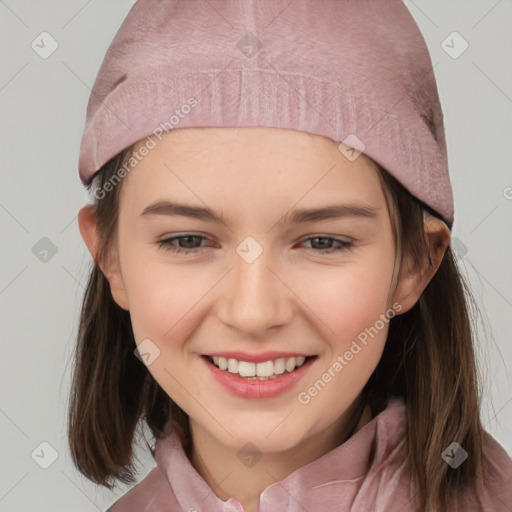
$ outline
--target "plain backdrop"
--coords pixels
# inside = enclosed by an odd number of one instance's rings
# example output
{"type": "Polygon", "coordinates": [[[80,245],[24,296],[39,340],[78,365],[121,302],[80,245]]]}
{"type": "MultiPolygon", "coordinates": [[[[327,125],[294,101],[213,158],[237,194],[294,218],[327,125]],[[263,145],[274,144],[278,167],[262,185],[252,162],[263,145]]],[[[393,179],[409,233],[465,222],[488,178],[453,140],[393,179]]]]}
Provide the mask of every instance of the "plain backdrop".
{"type": "MultiPolygon", "coordinates": [[[[0,88],[1,150],[0,225],[2,230],[0,288],[1,347],[0,426],[0,512],[102,511],[127,489],[121,485],[114,493],[91,484],[76,471],[71,463],[66,436],[67,399],[80,304],[91,258],[79,234],[76,216],[89,197],[79,181],[77,168],[79,147],[90,90],[107,48],[133,2],[129,0],[0,0],[0,33],[1,47],[0,88]],[[56,41],[57,49],[45,59],[32,46],[41,37],[56,41]]],[[[483,416],[486,429],[512,454],[512,394],[510,374],[512,367],[512,227],[512,30],[512,3],[508,0],[405,0],[427,41],[438,82],[445,118],[450,168],[455,197],[454,247],[483,314],[478,345],[479,366],[484,380],[483,416]]],[[[140,480],[154,465],[149,454],[140,451],[140,480]]],[[[206,0],[203,8],[212,9],[206,0]]]]}

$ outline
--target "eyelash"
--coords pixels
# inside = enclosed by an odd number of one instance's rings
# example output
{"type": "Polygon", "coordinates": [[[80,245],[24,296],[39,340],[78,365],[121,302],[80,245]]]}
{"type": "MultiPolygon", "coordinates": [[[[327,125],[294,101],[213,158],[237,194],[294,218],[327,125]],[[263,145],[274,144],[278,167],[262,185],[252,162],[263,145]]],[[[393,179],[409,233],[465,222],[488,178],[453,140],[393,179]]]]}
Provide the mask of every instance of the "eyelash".
{"type": "MultiPolygon", "coordinates": [[[[176,253],[184,254],[196,253],[201,247],[190,249],[184,249],[172,245],[172,241],[181,239],[194,237],[197,238],[206,239],[206,237],[199,235],[188,234],[174,237],[158,241],[158,246],[163,249],[169,251],[176,253]]],[[[341,246],[335,249],[331,248],[326,250],[319,250],[311,249],[314,251],[321,254],[330,254],[335,252],[346,251],[350,250],[354,244],[353,242],[349,242],[330,237],[322,236],[315,236],[303,240],[304,243],[311,240],[320,239],[337,242],[341,246]]]]}

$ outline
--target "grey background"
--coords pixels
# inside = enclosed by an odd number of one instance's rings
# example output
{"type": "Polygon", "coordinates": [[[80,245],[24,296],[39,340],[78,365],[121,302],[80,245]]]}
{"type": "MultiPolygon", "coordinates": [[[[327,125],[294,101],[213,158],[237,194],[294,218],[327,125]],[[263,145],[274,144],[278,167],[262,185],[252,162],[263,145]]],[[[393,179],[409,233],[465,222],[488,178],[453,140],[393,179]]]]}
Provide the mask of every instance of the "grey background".
{"type": "MultiPolygon", "coordinates": [[[[2,232],[0,290],[1,346],[0,426],[1,432],[0,511],[102,511],[127,489],[121,485],[114,494],[87,481],[72,467],[66,439],[66,415],[72,352],[77,329],[79,308],[90,257],[78,231],[76,214],[89,199],[79,180],[77,166],[80,141],[89,93],[106,49],[134,1],[128,0],[0,0],[1,66],[0,70],[1,162],[0,221],[2,232]],[[45,60],[30,47],[43,30],[49,32],[60,46],[45,60]],[[45,470],[30,455],[41,452],[41,442],[48,442],[59,455],[53,464],[45,470]],[[43,262],[37,254],[44,236],[54,245],[43,262]]],[[[512,392],[509,372],[512,367],[512,272],[510,266],[512,247],[512,164],[512,2],[508,0],[405,0],[427,41],[438,81],[445,118],[450,167],[455,197],[454,245],[484,317],[479,326],[479,363],[484,382],[483,418],[487,430],[512,454],[512,392]],[[453,59],[462,47],[455,30],[470,44],[465,52],[453,59]]],[[[140,450],[140,479],[153,467],[151,457],[140,450]]],[[[51,449],[43,445],[39,463],[49,462],[51,449]]],[[[206,0],[203,8],[212,9],[206,0]]]]}

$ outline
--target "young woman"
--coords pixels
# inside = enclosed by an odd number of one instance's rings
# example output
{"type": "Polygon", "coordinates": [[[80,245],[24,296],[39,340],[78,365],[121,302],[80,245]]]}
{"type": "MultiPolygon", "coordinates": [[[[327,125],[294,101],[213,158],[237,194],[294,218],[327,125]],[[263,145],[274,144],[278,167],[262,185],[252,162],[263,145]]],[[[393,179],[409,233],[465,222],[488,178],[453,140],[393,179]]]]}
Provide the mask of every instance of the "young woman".
{"type": "Polygon", "coordinates": [[[407,9],[399,0],[196,2],[140,0],[133,7],[108,50],[91,95],[80,155],[80,176],[94,200],[79,211],[79,230],[94,259],[82,309],[69,420],[70,447],[77,468],[91,480],[112,489],[112,479],[133,483],[133,449],[138,431],[147,424],[155,438],[155,468],[108,511],[286,511],[507,510],[511,503],[512,462],[504,450],[481,426],[469,296],[449,246],[454,217],[441,110],[429,55],[423,39],[407,9]]]}

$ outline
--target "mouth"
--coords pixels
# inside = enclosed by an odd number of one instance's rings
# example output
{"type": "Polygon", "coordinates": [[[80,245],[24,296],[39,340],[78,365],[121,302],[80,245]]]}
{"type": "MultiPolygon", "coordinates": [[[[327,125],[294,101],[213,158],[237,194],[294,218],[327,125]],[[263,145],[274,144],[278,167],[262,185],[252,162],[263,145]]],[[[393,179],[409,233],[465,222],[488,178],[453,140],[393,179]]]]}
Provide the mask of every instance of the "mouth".
{"type": "Polygon", "coordinates": [[[319,355],[292,357],[283,357],[257,363],[239,360],[232,358],[221,357],[217,356],[203,355],[202,357],[212,366],[221,371],[229,374],[242,380],[251,380],[264,381],[277,379],[295,372],[310,362],[319,355]]]}
{"type": "MultiPolygon", "coordinates": [[[[297,387],[300,381],[305,378],[314,362],[320,356],[316,355],[312,356],[300,355],[293,357],[285,357],[256,363],[218,356],[203,355],[199,358],[202,359],[208,372],[214,380],[230,393],[244,399],[251,399],[255,400],[276,398],[297,387]]],[[[258,359],[267,356],[259,355],[258,359]]]]}

